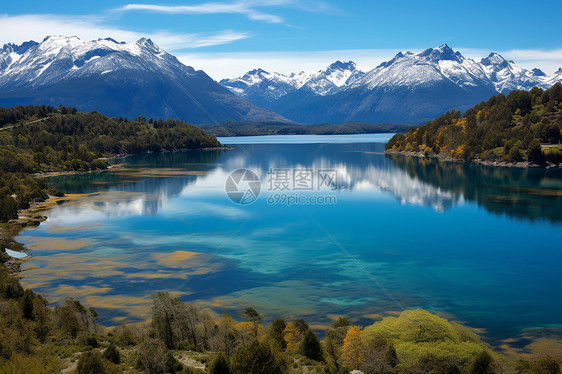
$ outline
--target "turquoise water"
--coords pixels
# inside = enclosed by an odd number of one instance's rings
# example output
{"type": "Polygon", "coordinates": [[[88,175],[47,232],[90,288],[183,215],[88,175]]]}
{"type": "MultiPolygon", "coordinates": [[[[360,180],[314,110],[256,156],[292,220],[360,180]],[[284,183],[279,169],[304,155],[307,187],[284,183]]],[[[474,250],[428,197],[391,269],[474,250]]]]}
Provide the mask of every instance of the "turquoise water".
{"type": "Polygon", "coordinates": [[[69,194],[70,199],[48,211],[48,221],[21,234],[19,238],[35,256],[26,263],[22,281],[54,302],[73,296],[98,309],[104,324],[141,320],[149,315],[150,295],[162,289],[174,292],[183,299],[219,313],[226,310],[237,317],[240,310],[252,305],[270,320],[277,317],[302,317],[318,328],[329,323],[334,315],[344,315],[365,325],[386,314],[408,308],[424,308],[482,329],[492,342],[520,335],[526,329],[559,326],[562,322],[561,240],[562,236],[562,170],[496,168],[384,154],[384,136],[363,136],[372,143],[343,142],[345,136],[328,137],[320,144],[296,138],[294,144],[276,143],[256,137],[254,141],[271,144],[233,144],[233,150],[155,154],[126,158],[122,166],[105,172],[49,178],[49,183],[69,194]],[[224,188],[230,173],[241,168],[251,169],[261,180],[258,199],[247,205],[233,204],[224,188]],[[295,189],[306,184],[294,174],[304,171],[313,176],[312,190],[295,189]],[[319,173],[326,177],[335,175],[337,184],[319,186],[319,173]],[[290,173],[288,190],[273,189],[282,185],[284,169],[290,173]]]}

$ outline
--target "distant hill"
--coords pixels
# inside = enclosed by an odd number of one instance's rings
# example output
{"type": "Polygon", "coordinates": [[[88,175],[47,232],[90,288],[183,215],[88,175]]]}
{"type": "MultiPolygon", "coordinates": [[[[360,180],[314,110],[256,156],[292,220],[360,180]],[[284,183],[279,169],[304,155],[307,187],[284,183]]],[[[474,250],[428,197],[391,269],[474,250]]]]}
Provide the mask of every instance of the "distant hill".
{"type": "Polygon", "coordinates": [[[385,123],[374,124],[368,123],[349,122],[334,125],[330,124],[302,125],[273,122],[228,121],[220,124],[198,125],[214,136],[247,136],[270,135],[289,135],[293,134],[300,135],[324,135],[347,134],[395,133],[398,132],[405,132],[412,128],[412,125],[403,124],[385,123]]]}
{"type": "Polygon", "coordinates": [[[96,110],[110,116],[135,118],[139,115],[156,119],[177,119],[193,123],[216,123],[228,120],[266,120],[285,121],[283,117],[253,104],[235,95],[217,83],[202,71],[197,71],[183,64],[148,39],[143,38],[134,43],[120,43],[110,38],[91,41],[83,41],[75,37],[49,36],[39,43],[32,41],[20,45],[6,44],[0,51],[0,106],[33,105],[73,106],[82,111],[96,110]]]}
{"type": "Polygon", "coordinates": [[[546,91],[536,88],[529,91],[512,91],[508,95],[500,94],[469,109],[463,114],[459,111],[451,111],[422,126],[412,129],[408,133],[395,135],[386,145],[387,151],[402,152],[409,152],[428,155],[440,155],[456,159],[478,159],[484,161],[515,163],[522,162],[543,165],[549,164],[562,165],[561,133],[562,129],[562,84],[558,83],[546,91]]]}

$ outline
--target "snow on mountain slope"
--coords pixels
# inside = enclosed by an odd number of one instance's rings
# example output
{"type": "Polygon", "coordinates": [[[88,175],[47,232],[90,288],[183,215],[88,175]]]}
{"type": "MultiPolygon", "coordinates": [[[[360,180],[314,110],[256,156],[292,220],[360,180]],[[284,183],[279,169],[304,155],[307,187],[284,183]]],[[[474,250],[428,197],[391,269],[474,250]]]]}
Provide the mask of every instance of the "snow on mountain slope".
{"type": "MultiPolygon", "coordinates": [[[[547,75],[539,69],[527,70],[520,67],[512,61],[507,61],[498,54],[494,53],[479,61],[464,57],[460,52],[453,51],[446,43],[436,48],[430,48],[418,53],[408,52],[400,52],[392,59],[365,73],[364,69],[358,69],[353,62],[344,63],[339,61],[312,75],[300,89],[293,89],[278,93],[276,100],[269,99],[266,107],[297,122],[308,123],[335,123],[347,121],[422,123],[452,109],[464,110],[500,92],[504,93],[517,89],[529,90],[536,86],[546,89],[562,79],[562,68],[554,75],[547,75]]],[[[251,100],[259,100],[260,92],[255,91],[251,100]]]]}
{"type": "Polygon", "coordinates": [[[481,66],[476,62],[463,56],[445,44],[437,48],[424,50],[418,53],[400,52],[391,60],[381,64],[358,79],[347,84],[333,94],[323,95],[304,94],[303,89],[283,96],[269,108],[298,122],[310,123],[356,121],[373,122],[399,122],[417,124],[431,119],[451,109],[464,110],[477,103],[488,98],[496,93],[495,86],[481,66]]]}
{"type": "Polygon", "coordinates": [[[308,78],[308,74],[304,72],[297,74],[293,74],[289,76],[277,73],[270,73],[262,69],[254,69],[241,77],[230,79],[222,79],[219,83],[237,95],[245,98],[259,105],[270,103],[287,94],[301,87],[308,78]]]}
{"type": "Polygon", "coordinates": [[[559,82],[562,82],[562,67],[561,67],[551,76],[547,76],[543,78],[543,79],[545,83],[546,87],[550,87],[555,84],[559,82]]]}
{"type": "Polygon", "coordinates": [[[545,76],[543,72],[538,69],[534,69],[530,71],[522,68],[512,61],[507,61],[500,55],[496,53],[491,53],[488,57],[482,59],[480,63],[495,86],[497,91],[501,93],[507,93],[513,90],[529,90],[536,86],[545,88],[545,76]]]}
{"type": "Polygon", "coordinates": [[[365,74],[365,70],[351,61],[347,62],[337,61],[324,69],[316,72],[309,72],[303,71],[289,75],[285,75],[277,73],[270,73],[262,69],[255,69],[238,78],[226,79],[221,80],[220,84],[239,96],[246,98],[259,105],[266,105],[290,93],[300,89],[306,90],[316,95],[326,95],[334,93],[338,91],[350,83],[360,78],[365,74]]]}
{"type": "Polygon", "coordinates": [[[302,87],[302,89],[308,90],[317,95],[323,96],[335,93],[363,76],[365,72],[359,69],[355,63],[351,61],[347,62],[336,61],[325,69],[319,71],[311,76],[302,87]]]}
{"type": "Polygon", "coordinates": [[[380,87],[397,87],[406,86],[411,88],[428,86],[443,80],[447,80],[460,87],[490,86],[492,85],[484,70],[474,61],[466,58],[458,52],[454,52],[448,45],[444,44],[438,48],[425,50],[419,53],[408,52],[404,53],[400,52],[391,60],[383,63],[369,72],[361,79],[353,83],[350,88],[356,88],[360,87],[371,90],[380,87]]]}
{"type": "Polygon", "coordinates": [[[182,74],[192,75],[196,73],[194,69],[186,66],[178,66],[177,60],[154,44],[148,39],[144,38],[135,43],[119,43],[110,38],[84,42],[76,37],[49,36],[40,43],[30,42],[29,47],[24,49],[11,44],[5,46],[1,54],[11,57],[2,59],[5,63],[0,74],[0,85],[6,87],[30,84],[35,87],[69,78],[109,72],[125,68],[137,68],[155,72],[159,70],[176,76],[179,68],[182,74]]]}
{"type": "Polygon", "coordinates": [[[121,43],[109,38],[90,41],[83,41],[76,37],[50,36],[39,43],[32,41],[20,45],[6,44],[0,51],[0,105],[43,104],[75,106],[80,110],[97,110],[109,115],[135,117],[139,115],[158,118],[175,118],[197,123],[208,123],[229,120],[287,120],[282,117],[236,96],[218,84],[202,71],[198,71],[181,63],[177,59],[160,48],[149,39],[143,38],[134,43],[121,43]]]}
{"type": "Polygon", "coordinates": [[[445,78],[459,87],[494,87],[497,92],[508,92],[515,89],[529,90],[536,85],[545,89],[562,79],[561,74],[547,75],[539,69],[525,70],[512,61],[507,61],[495,52],[478,62],[452,50],[446,43],[439,47],[427,49],[419,53],[399,52],[392,60],[383,63],[371,70],[359,67],[353,62],[345,62],[337,61],[325,69],[312,73],[293,74],[289,76],[275,73],[271,74],[259,69],[254,70],[239,78],[221,80],[221,84],[236,94],[255,102],[266,105],[282,98],[289,94],[300,97],[308,95],[326,96],[350,89],[362,88],[373,89],[378,87],[421,86],[428,86],[445,78]],[[296,93],[297,90],[303,90],[307,93],[296,93]]]}

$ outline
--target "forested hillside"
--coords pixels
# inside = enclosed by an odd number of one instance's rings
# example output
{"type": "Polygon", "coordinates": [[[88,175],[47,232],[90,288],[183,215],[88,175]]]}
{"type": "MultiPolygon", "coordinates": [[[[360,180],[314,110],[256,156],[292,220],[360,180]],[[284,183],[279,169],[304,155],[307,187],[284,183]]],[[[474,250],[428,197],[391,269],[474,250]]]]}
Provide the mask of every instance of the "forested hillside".
{"type": "Polygon", "coordinates": [[[406,132],[413,126],[406,124],[382,123],[371,123],[349,122],[334,125],[330,124],[303,125],[297,124],[290,124],[278,122],[231,121],[218,124],[201,125],[202,128],[214,135],[223,137],[230,136],[248,136],[271,135],[326,135],[359,134],[384,133],[406,132]]]}
{"type": "Polygon", "coordinates": [[[534,87],[531,91],[512,91],[507,96],[500,94],[467,110],[464,114],[454,110],[422,126],[411,130],[406,134],[397,134],[386,145],[387,150],[403,152],[417,152],[429,155],[445,155],[457,159],[478,159],[486,161],[503,161],[511,163],[525,161],[540,165],[553,164],[557,165],[562,164],[562,147],[560,147],[562,124],[562,84],[558,83],[546,91],[534,87]]]}
{"type": "Polygon", "coordinates": [[[48,191],[45,184],[31,177],[32,173],[59,171],[99,170],[107,168],[107,162],[101,158],[134,153],[167,151],[219,147],[220,143],[211,135],[200,129],[183,122],[174,120],[147,120],[140,116],[132,121],[121,118],[111,118],[96,112],[82,113],[73,108],[44,106],[20,106],[13,108],[0,108],[0,221],[16,218],[18,209],[26,208],[33,199],[43,199],[56,191],[48,191]]]}

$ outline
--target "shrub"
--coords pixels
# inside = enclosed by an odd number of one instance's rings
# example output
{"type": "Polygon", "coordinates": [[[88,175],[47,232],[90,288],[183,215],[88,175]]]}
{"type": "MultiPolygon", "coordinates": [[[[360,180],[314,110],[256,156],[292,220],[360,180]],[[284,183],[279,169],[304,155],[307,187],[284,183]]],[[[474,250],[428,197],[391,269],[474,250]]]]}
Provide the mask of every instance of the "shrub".
{"type": "Polygon", "coordinates": [[[93,350],[84,353],[81,355],[77,365],[76,374],[106,374],[107,372],[104,362],[104,360],[100,354],[97,350],[93,350]]]}
{"type": "Polygon", "coordinates": [[[109,361],[115,364],[119,364],[121,361],[121,359],[119,351],[116,346],[112,343],[110,343],[110,344],[103,354],[103,357],[109,361]]]}
{"type": "Polygon", "coordinates": [[[212,363],[209,368],[209,374],[232,374],[232,369],[231,371],[230,365],[227,359],[224,354],[220,353],[212,363]]]}
{"type": "Polygon", "coordinates": [[[232,359],[232,371],[236,374],[282,374],[285,370],[285,361],[272,349],[268,343],[261,343],[254,339],[253,341],[240,349],[236,352],[232,359]]]}

